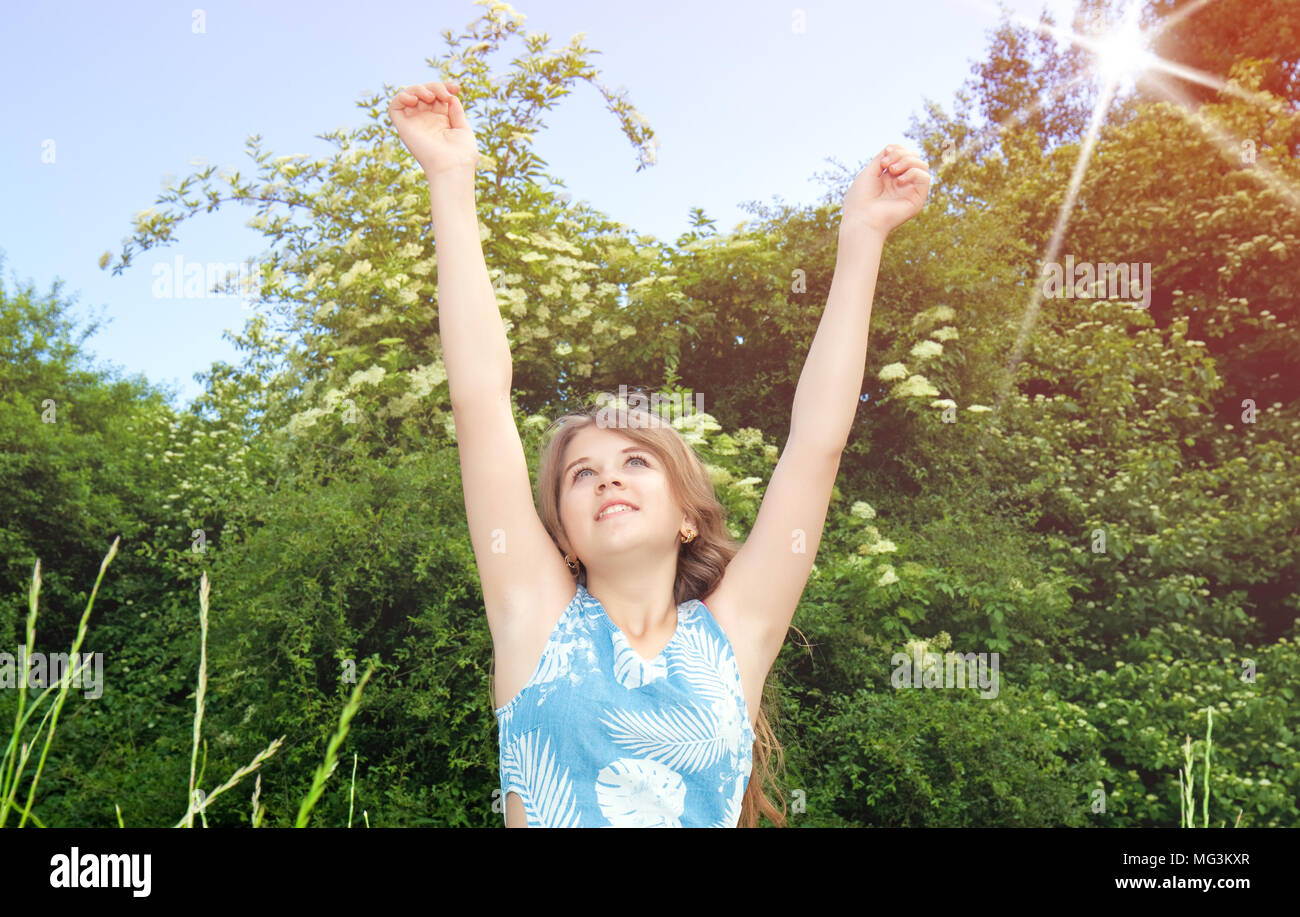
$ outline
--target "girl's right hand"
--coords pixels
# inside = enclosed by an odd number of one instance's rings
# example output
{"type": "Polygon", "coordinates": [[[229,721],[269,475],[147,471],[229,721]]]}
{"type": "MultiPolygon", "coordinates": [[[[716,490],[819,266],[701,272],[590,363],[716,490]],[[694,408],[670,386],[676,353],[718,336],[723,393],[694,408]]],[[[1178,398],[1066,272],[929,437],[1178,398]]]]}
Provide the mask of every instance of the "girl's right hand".
{"type": "Polygon", "coordinates": [[[412,85],[394,95],[388,114],[401,140],[430,178],[438,173],[466,170],[472,175],[477,167],[479,156],[476,139],[469,126],[464,109],[458,96],[459,84],[436,82],[412,85]]]}

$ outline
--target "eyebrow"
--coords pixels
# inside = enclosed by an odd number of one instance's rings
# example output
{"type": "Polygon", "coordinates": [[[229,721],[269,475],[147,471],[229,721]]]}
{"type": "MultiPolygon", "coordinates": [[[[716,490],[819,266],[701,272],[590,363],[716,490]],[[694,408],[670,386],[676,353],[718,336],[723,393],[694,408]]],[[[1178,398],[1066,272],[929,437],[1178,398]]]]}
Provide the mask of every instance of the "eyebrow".
{"type": "MultiPolygon", "coordinates": [[[[575,465],[583,462],[590,461],[590,457],[581,457],[569,463],[565,468],[561,475],[567,476],[568,471],[575,465]]],[[[625,454],[631,452],[640,452],[645,450],[638,446],[631,446],[621,450],[621,454],[625,454]]]]}

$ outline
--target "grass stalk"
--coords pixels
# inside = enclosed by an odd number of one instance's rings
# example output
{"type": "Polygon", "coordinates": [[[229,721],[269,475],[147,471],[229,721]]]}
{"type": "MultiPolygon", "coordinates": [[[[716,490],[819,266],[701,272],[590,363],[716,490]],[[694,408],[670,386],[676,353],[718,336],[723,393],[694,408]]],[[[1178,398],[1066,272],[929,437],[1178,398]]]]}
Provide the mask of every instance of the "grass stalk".
{"type": "Polygon", "coordinates": [[[373,660],[354,689],[350,698],[341,715],[338,729],[328,744],[324,762],[316,769],[311,789],[301,803],[295,827],[307,827],[310,812],[323,793],[325,782],[337,765],[336,752],[346,738],[351,720],[359,708],[363,689],[374,670],[373,660]]]}
{"type": "MultiPolygon", "coordinates": [[[[1179,782],[1180,814],[1180,827],[1196,827],[1194,799],[1194,765],[1191,739],[1188,735],[1185,739],[1184,754],[1184,769],[1178,772],[1179,782]]],[[[1207,728],[1204,764],[1202,819],[1201,827],[1208,827],[1208,808],[1213,708],[1207,708],[1207,728]]],[[[1240,811],[1234,828],[1240,823],[1240,811]]]]}
{"type": "MultiPolygon", "coordinates": [[[[7,816],[10,795],[10,781],[17,781],[13,771],[15,763],[11,752],[15,749],[25,721],[24,713],[26,699],[27,671],[20,674],[19,689],[19,700],[15,718],[15,725],[3,760],[0,764],[0,827],[4,826],[7,816]]],[[[34,650],[35,626],[39,590],[41,581],[41,565],[38,557],[33,570],[32,584],[29,590],[29,614],[25,630],[26,644],[29,650],[34,650]]]]}
{"type": "MultiPolygon", "coordinates": [[[[279,737],[255,757],[253,761],[238,770],[221,786],[200,800],[196,800],[195,779],[207,683],[206,666],[206,642],[207,638],[210,584],[205,570],[200,581],[200,611],[201,649],[192,748],[188,806],[186,814],[174,827],[193,827],[194,816],[198,814],[207,828],[205,811],[216,798],[238,784],[245,776],[259,768],[262,762],[273,755],[279,748],[285,737],[279,737]]],[[[206,772],[207,753],[205,741],[203,773],[206,772]]],[[[260,774],[257,787],[260,792],[260,774]]],[[[253,801],[256,808],[256,794],[253,801]]]]}
{"type": "MultiPolygon", "coordinates": [[[[24,827],[31,814],[31,808],[34,802],[37,787],[56,731],[59,714],[62,709],[72,682],[72,673],[67,668],[61,681],[59,695],[52,708],[52,717],[36,770],[29,788],[27,799],[18,827],[24,827]]],[[[114,541],[102,563],[84,613],[79,623],[78,631],[71,652],[71,658],[79,659],[79,651],[85,636],[91,611],[106,569],[117,553],[120,542],[120,535],[114,541]]],[[[34,582],[30,600],[31,608],[28,631],[34,639],[34,629],[36,602],[36,594],[39,584],[38,580],[34,582]]],[[[7,802],[0,806],[0,827],[2,827],[9,807],[7,802]]],[[[23,684],[27,680],[24,671],[23,684]]]]}
{"type": "Polygon", "coordinates": [[[196,694],[196,709],[193,728],[193,739],[190,774],[188,792],[189,808],[186,827],[192,827],[195,808],[195,775],[206,691],[206,645],[208,626],[209,595],[210,587],[206,571],[204,571],[200,584],[200,626],[201,648],[198,684],[196,694]]]}
{"type": "Polygon", "coordinates": [[[353,818],[355,794],[355,779],[358,757],[358,753],[354,752],[354,764],[351,781],[350,789],[348,827],[351,828],[353,818]]]}

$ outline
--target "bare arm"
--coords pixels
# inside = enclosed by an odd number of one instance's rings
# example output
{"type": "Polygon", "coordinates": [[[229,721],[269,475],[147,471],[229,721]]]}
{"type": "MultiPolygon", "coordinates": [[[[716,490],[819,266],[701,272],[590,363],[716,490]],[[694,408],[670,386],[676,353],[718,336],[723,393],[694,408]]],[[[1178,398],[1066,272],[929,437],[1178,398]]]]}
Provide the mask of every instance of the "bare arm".
{"type": "Polygon", "coordinates": [[[836,265],[826,306],[800,376],[793,402],[789,443],[807,446],[815,451],[840,454],[846,445],[857,410],[865,372],[868,334],[875,287],[885,238],[859,222],[841,221],[836,265]]]}
{"type": "Polygon", "coordinates": [[[928,166],[902,147],[889,146],[861,171],[846,195],[840,229],[836,268],[826,307],[800,377],[793,404],[790,436],[769,484],[751,534],[729,564],[721,582],[709,599],[730,616],[735,635],[756,654],[765,673],[779,654],[817,553],[841,456],[849,437],[864,374],[870,313],[883,245],[888,233],[920,210],[929,188],[928,166]],[[794,533],[803,533],[803,549],[795,552],[790,541],[794,533]]]}
{"type": "Polygon", "coordinates": [[[434,242],[437,258],[438,316],[440,338],[453,408],[509,395],[512,384],[512,362],[506,332],[484,259],[475,204],[473,172],[448,171],[429,175],[434,242]]]}
{"type": "Polygon", "coordinates": [[[529,675],[521,668],[539,635],[547,634],[572,594],[572,579],[534,507],[528,470],[511,403],[512,361],[505,329],[483,256],[474,193],[474,179],[479,153],[457,93],[460,87],[432,82],[397,93],[389,112],[402,140],[423,168],[429,185],[437,268],[439,331],[454,416],[469,531],[482,584],[485,608],[496,652],[502,664],[507,695],[518,690],[529,675]]]}
{"type": "Polygon", "coordinates": [[[930,177],[925,162],[904,148],[891,145],[870,161],[854,181],[845,198],[838,238],[837,260],[828,301],[798,382],[793,402],[789,444],[795,444],[812,452],[839,456],[848,442],[864,379],[870,318],[884,241],[890,231],[919,211],[927,195],[930,177]]]}
{"type": "Polygon", "coordinates": [[[395,94],[388,113],[401,139],[425,172],[429,187],[437,270],[439,330],[452,405],[478,405],[509,397],[512,374],[511,357],[505,330],[483,256],[475,200],[475,172],[481,154],[459,96],[459,84],[435,82],[414,85],[395,94]]]}

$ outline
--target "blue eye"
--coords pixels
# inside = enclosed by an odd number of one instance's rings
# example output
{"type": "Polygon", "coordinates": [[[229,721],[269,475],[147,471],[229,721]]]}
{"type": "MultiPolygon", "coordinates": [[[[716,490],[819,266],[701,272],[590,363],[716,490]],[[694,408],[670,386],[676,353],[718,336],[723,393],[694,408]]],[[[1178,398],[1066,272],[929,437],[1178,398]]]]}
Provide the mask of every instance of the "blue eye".
{"type": "MultiPolygon", "coordinates": [[[[633,454],[628,457],[627,461],[638,460],[649,467],[648,461],[642,456],[638,454],[633,454]]],[[[588,466],[583,466],[576,471],[573,476],[573,481],[576,482],[583,471],[595,471],[588,466]]]]}

